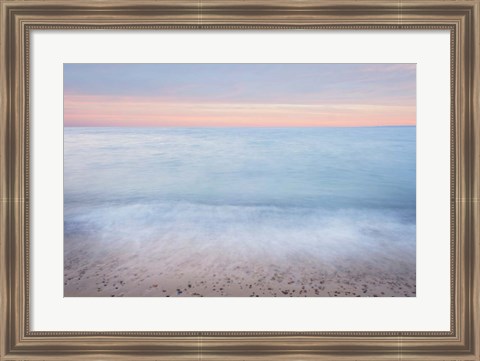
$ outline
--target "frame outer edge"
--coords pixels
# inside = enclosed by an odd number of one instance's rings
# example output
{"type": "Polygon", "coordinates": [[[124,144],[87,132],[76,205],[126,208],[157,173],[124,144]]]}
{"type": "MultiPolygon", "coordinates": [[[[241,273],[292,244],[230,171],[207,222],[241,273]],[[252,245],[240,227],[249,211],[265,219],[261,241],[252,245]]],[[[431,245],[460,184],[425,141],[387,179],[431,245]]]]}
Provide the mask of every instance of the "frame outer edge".
{"type": "Polygon", "coordinates": [[[462,80],[459,85],[457,99],[457,123],[460,127],[461,135],[459,139],[457,160],[458,168],[458,191],[456,205],[458,211],[462,213],[458,226],[461,230],[459,240],[460,252],[464,256],[456,259],[465,261],[458,266],[457,282],[460,281],[457,288],[460,307],[457,314],[465,319],[465,324],[459,329],[468,351],[475,360],[480,360],[479,347],[480,343],[479,328],[480,323],[479,314],[479,284],[480,280],[479,273],[479,244],[478,240],[479,230],[479,169],[478,139],[479,141],[479,71],[479,50],[478,43],[480,38],[479,15],[480,2],[475,0],[472,5],[460,28],[463,36],[459,44],[459,52],[462,56],[461,61],[457,62],[458,68],[457,77],[462,80]]]}
{"type": "Polygon", "coordinates": [[[8,135],[9,89],[8,64],[8,51],[9,47],[8,42],[8,8],[6,3],[2,0],[0,0],[0,79],[4,79],[0,83],[0,360],[8,353],[10,347],[9,332],[10,305],[9,294],[11,287],[8,276],[9,264],[8,251],[9,253],[8,240],[8,219],[10,200],[8,169],[9,150],[8,135]]]}
{"type": "Polygon", "coordinates": [[[473,144],[473,178],[472,197],[476,201],[472,202],[475,206],[473,210],[474,224],[474,230],[472,244],[472,282],[471,287],[472,293],[472,337],[471,341],[473,350],[476,360],[480,360],[480,1],[477,0],[474,5],[472,18],[473,24],[472,39],[472,54],[473,58],[472,71],[472,117],[473,135],[474,139],[473,144]]]}
{"type": "MultiPolygon", "coordinates": [[[[23,67],[22,50],[10,51],[15,45],[14,38],[23,35],[23,31],[11,22],[15,15],[9,16],[9,4],[12,8],[22,2],[0,0],[0,27],[1,32],[0,45],[0,79],[6,79],[1,81],[0,96],[0,188],[1,203],[0,213],[0,360],[4,360],[13,345],[12,339],[21,337],[22,327],[15,329],[12,325],[13,318],[21,322],[24,318],[17,312],[24,313],[23,309],[14,311],[14,307],[22,307],[21,296],[23,294],[21,276],[26,276],[21,268],[23,264],[22,248],[9,246],[10,237],[23,241],[24,209],[23,198],[15,198],[29,195],[24,194],[23,182],[28,181],[23,175],[25,156],[22,149],[18,154],[18,146],[24,146],[23,125],[13,124],[24,116],[25,99],[21,99],[24,91],[21,76],[23,67]],[[12,83],[17,81],[21,82],[13,90],[12,83]],[[18,273],[14,275],[7,273],[14,268],[18,273]],[[17,34],[8,34],[11,29],[16,29],[17,34]],[[12,218],[20,215],[20,220],[12,218]],[[9,259],[9,254],[15,257],[9,259]],[[7,334],[13,330],[14,334],[7,334]]],[[[472,8],[469,41],[470,52],[469,59],[462,59],[464,64],[470,67],[469,79],[464,80],[470,84],[468,99],[463,99],[462,112],[469,112],[469,118],[463,120],[470,134],[465,134],[466,142],[463,149],[472,150],[471,158],[462,165],[469,168],[470,177],[465,185],[469,192],[468,206],[470,229],[469,234],[472,238],[469,249],[471,253],[467,263],[472,262],[468,282],[467,299],[464,303],[470,316],[467,322],[471,323],[466,335],[470,353],[461,358],[467,360],[480,360],[480,319],[479,315],[480,307],[479,286],[480,280],[480,245],[478,241],[480,208],[479,198],[480,192],[479,176],[480,160],[478,152],[479,128],[479,81],[479,55],[480,28],[478,23],[480,19],[479,0],[468,1],[472,8]]],[[[82,359],[91,359],[98,357],[104,359],[128,359],[128,355],[109,354],[84,354],[82,359]]],[[[376,356],[359,356],[355,359],[374,359],[388,357],[380,353],[376,356]]],[[[229,354],[220,354],[208,355],[208,359],[226,359],[229,354]]],[[[70,357],[60,351],[54,358],[79,359],[74,356],[70,357]]],[[[408,359],[418,359],[418,353],[398,355],[408,359]]],[[[314,355],[301,353],[290,354],[291,357],[300,356],[310,359],[314,355]]],[[[427,354],[424,359],[436,359],[441,355],[427,354]]],[[[331,355],[322,353],[318,359],[328,359],[331,355]]],[[[254,360],[268,357],[252,354],[254,360]]],[[[286,359],[289,354],[278,356],[274,359],[286,359]]],[[[335,356],[343,359],[349,358],[345,354],[335,356]]],[[[37,359],[34,354],[29,354],[28,359],[37,359]]],[[[93,6],[93,2],[81,1],[82,4],[89,4],[93,6]]],[[[189,359],[198,359],[194,356],[183,356],[189,359]]],[[[171,356],[177,360],[181,356],[171,356]]],[[[446,354],[445,359],[453,357],[446,354]]],[[[99,4],[108,2],[99,0],[99,4]]],[[[452,1],[447,5],[452,5],[456,2],[452,1]]],[[[50,358],[44,355],[41,359],[50,358]]],[[[7,359],[13,359],[11,354],[7,359]]],[[[466,1],[459,1],[461,5],[466,1]]]]}
{"type": "Polygon", "coordinates": [[[472,48],[472,61],[471,88],[472,86],[471,103],[472,143],[471,155],[473,158],[471,163],[472,169],[472,192],[471,196],[472,212],[472,240],[471,244],[472,280],[470,285],[472,294],[472,304],[470,305],[472,314],[471,320],[473,324],[471,326],[471,348],[475,356],[475,360],[480,360],[480,1],[476,0],[472,12],[472,48]]]}

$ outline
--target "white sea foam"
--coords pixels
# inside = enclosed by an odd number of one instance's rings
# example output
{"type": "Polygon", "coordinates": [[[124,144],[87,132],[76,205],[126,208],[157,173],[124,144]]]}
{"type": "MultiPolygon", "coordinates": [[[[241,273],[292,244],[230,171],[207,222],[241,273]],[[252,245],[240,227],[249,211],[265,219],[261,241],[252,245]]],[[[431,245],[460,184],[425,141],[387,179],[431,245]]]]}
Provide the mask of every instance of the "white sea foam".
{"type": "Polygon", "coordinates": [[[158,204],[134,204],[96,207],[88,209],[73,209],[69,211],[66,227],[66,239],[76,234],[88,239],[102,252],[108,249],[121,249],[135,253],[146,251],[153,252],[168,253],[169,262],[179,263],[192,257],[209,257],[213,260],[230,258],[247,262],[251,259],[265,258],[267,262],[283,262],[294,256],[333,264],[340,259],[353,258],[382,263],[396,262],[400,259],[415,262],[415,223],[404,219],[403,214],[393,211],[347,209],[335,210],[239,206],[214,206],[182,202],[158,204]]]}

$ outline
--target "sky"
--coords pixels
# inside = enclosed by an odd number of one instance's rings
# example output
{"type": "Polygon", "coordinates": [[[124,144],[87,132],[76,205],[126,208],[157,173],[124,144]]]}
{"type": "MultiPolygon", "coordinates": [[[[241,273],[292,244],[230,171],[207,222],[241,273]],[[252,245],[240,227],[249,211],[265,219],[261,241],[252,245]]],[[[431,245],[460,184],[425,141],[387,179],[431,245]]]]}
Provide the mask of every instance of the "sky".
{"type": "Polygon", "coordinates": [[[191,127],[307,127],[401,126],[416,125],[416,64],[64,64],[64,125],[68,126],[191,127]]]}

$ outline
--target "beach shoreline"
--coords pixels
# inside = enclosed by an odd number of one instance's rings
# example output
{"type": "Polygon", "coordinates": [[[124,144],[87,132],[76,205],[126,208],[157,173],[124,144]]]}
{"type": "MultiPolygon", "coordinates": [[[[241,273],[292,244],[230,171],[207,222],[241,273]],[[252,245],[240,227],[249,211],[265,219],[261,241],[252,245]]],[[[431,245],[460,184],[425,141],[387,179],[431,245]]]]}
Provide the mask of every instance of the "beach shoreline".
{"type": "Polygon", "coordinates": [[[280,264],[270,263],[266,260],[252,259],[248,262],[237,261],[227,258],[213,262],[190,258],[176,264],[169,263],[167,259],[156,257],[146,258],[145,253],[133,254],[126,252],[113,252],[108,256],[100,256],[86,250],[90,247],[85,247],[83,251],[65,256],[64,289],[64,297],[416,297],[415,265],[411,263],[390,264],[386,269],[384,262],[376,266],[374,262],[357,259],[342,259],[335,265],[300,257],[287,263],[280,264]]]}

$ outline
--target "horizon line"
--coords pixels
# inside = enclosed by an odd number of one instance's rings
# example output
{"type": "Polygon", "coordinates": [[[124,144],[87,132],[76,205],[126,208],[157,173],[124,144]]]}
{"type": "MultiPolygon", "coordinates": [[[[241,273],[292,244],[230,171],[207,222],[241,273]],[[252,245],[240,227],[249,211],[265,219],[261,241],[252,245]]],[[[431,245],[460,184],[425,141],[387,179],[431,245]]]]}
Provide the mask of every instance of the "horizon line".
{"type": "Polygon", "coordinates": [[[264,129],[269,128],[365,128],[388,127],[416,127],[416,124],[401,124],[397,125],[352,125],[344,126],[340,125],[308,126],[303,125],[295,126],[250,126],[232,126],[224,125],[204,126],[176,126],[170,125],[154,126],[156,125],[148,126],[118,125],[64,125],[63,128],[260,128],[264,129]]]}

